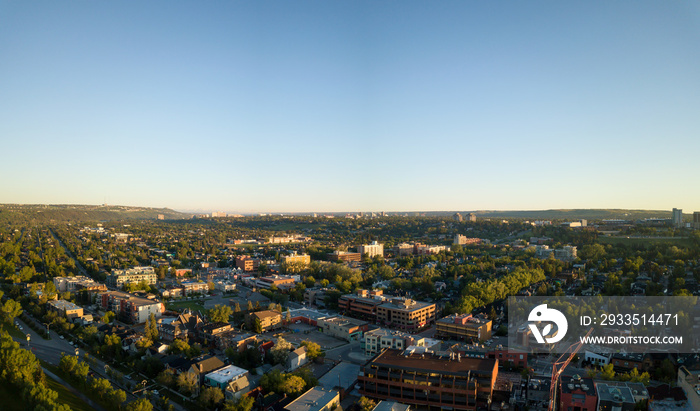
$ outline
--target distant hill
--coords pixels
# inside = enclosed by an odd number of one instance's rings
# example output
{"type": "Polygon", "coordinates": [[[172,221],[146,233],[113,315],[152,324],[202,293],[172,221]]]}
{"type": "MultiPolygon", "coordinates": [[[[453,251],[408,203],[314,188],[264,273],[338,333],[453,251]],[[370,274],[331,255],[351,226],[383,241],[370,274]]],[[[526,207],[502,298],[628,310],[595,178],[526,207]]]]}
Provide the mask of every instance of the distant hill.
{"type": "Polygon", "coordinates": [[[58,222],[76,222],[99,221],[132,220],[157,219],[161,213],[165,219],[179,219],[188,218],[189,214],[183,214],[167,208],[155,208],[109,205],[31,205],[9,204],[0,204],[0,222],[13,221],[58,222]]]}

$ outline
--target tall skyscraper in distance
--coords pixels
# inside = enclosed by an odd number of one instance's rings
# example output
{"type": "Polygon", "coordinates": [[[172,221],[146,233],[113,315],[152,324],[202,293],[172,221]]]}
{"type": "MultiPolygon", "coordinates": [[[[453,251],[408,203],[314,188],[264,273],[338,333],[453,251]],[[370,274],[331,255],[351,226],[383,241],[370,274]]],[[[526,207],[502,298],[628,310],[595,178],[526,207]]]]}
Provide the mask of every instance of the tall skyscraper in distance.
{"type": "Polygon", "coordinates": [[[672,215],[672,223],[674,227],[681,228],[683,225],[683,220],[682,209],[673,208],[672,215]]]}

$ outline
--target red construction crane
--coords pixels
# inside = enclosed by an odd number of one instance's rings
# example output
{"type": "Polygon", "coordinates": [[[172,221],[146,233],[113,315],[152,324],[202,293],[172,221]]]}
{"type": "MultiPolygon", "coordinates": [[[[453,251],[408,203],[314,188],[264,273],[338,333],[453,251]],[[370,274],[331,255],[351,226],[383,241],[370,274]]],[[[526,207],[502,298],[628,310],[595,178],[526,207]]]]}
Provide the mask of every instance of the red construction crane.
{"type": "Polygon", "coordinates": [[[579,341],[571,345],[567,351],[570,351],[562,354],[553,365],[552,370],[552,375],[550,387],[550,399],[548,411],[554,411],[556,408],[556,396],[558,383],[561,375],[573,358],[576,355],[583,345],[582,340],[589,336],[594,329],[590,329],[583,338],[579,339],[579,341]],[[560,366],[560,368],[556,367],[560,366]]]}

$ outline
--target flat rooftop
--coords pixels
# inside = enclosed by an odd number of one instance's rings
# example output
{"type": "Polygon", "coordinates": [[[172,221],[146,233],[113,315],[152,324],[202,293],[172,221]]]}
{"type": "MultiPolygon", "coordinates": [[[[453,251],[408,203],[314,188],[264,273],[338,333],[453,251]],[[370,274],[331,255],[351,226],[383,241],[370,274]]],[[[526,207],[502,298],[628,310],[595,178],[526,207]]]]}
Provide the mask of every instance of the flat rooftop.
{"type": "Polygon", "coordinates": [[[339,402],[339,392],[334,390],[327,390],[321,387],[314,387],[286,406],[284,409],[290,411],[319,411],[327,406],[332,401],[337,398],[339,402]]]}
{"type": "Polygon", "coordinates": [[[481,374],[492,373],[498,360],[492,359],[464,358],[462,357],[458,360],[455,355],[454,359],[436,355],[432,353],[418,354],[406,354],[406,351],[387,349],[367,365],[382,365],[389,366],[396,369],[401,369],[409,371],[426,371],[462,375],[468,374],[469,372],[481,374]]]}
{"type": "Polygon", "coordinates": [[[63,300],[58,300],[54,301],[50,301],[49,303],[58,309],[66,311],[71,310],[83,309],[82,308],[82,307],[75,304],[69,301],[63,300]]]}
{"type": "Polygon", "coordinates": [[[412,300],[411,299],[411,303],[407,306],[403,304],[396,304],[392,302],[386,302],[380,305],[380,307],[396,310],[409,311],[414,311],[422,309],[430,306],[434,306],[434,303],[423,302],[412,300]]]}
{"type": "Polygon", "coordinates": [[[248,371],[244,369],[231,365],[229,365],[218,370],[206,374],[205,378],[215,381],[221,384],[234,380],[246,374],[248,371]]]}
{"type": "Polygon", "coordinates": [[[357,381],[361,366],[343,361],[340,362],[340,363],[330,370],[320,378],[318,380],[318,384],[324,388],[329,389],[335,389],[339,383],[341,388],[346,389],[350,387],[357,381]]]}

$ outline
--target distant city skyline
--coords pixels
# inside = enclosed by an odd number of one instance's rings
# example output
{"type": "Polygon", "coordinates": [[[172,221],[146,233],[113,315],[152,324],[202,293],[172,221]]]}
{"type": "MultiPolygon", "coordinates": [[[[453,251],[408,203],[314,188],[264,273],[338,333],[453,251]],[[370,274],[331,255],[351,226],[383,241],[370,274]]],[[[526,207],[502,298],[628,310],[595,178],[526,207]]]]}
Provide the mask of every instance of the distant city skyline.
{"type": "Polygon", "coordinates": [[[700,210],[700,192],[693,187],[693,177],[700,175],[700,47],[700,3],[641,1],[566,3],[385,2],[215,2],[204,4],[154,2],[84,3],[85,2],[0,2],[0,137],[0,203],[49,204],[109,204],[237,213],[385,211],[600,209],[700,210]]]}

